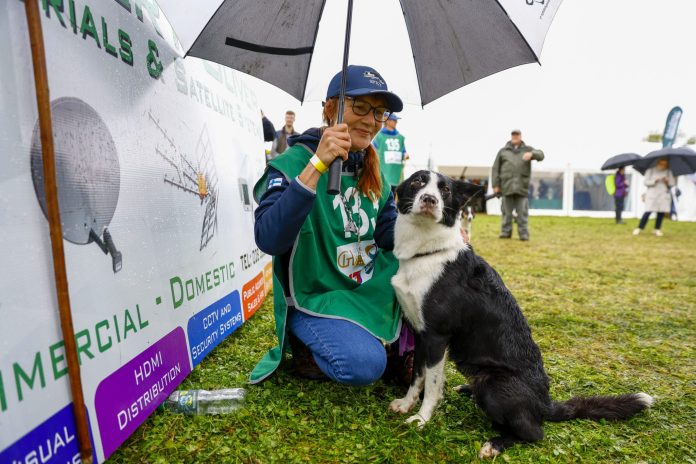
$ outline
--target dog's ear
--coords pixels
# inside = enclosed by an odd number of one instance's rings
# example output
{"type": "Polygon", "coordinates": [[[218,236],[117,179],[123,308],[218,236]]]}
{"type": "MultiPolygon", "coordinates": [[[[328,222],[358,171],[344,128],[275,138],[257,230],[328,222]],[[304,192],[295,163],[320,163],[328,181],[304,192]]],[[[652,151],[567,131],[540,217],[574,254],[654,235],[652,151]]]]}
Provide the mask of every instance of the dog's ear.
{"type": "Polygon", "coordinates": [[[403,197],[405,188],[409,180],[410,179],[406,179],[397,186],[395,192],[396,198],[394,199],[398,202],[399,198],[403,197]]]}
{"type": "Polygon", "coordinates": [[[473,202],[474,198],[483,198],[485,192],[483,186],[463,181],[453,180],[453,200],[457,209],[461,208],[467,204],[473,202]]]}
{"type": "Polygon", "coordinates": [[[418,173],[414,173],[398,185],[395,190],[395,200],[397,207],[401,213],[406,213],[408,208],[403,209],[399,206],[410,203],[406,200],[406,196],[410,194],[408,188],[411,183],[418,173]],[[402,202],[406,201],[406,204],[402,202]]]}
{"type": "Polygon", "coordinates": [[[408,207],[409,203],[405,197],[407,193],[407,187],[409,184],[410,178],[405,180],[398,185],[395,190],[395,201],[397,209],[399,213],[404,214],[408,212],[410,208],[408,207]]]}

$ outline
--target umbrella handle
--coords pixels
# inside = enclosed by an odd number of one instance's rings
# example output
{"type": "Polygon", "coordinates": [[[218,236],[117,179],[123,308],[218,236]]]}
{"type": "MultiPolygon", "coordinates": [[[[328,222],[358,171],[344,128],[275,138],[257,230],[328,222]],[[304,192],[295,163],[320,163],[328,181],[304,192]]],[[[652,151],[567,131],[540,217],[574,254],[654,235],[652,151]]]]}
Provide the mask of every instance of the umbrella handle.
{"type": "Polygon", "coordinates": [[[328,182],[327,193],[331,195],[335,195],[340,194],[341,175],[343,166],[343,160],[340,158],[336,158],[332,163],[329,168],[329,177],[328,182]]]}
{"type": "MultiPolygon", "coordinates": [[[[337,124],[343,123],[343,116],[345,105],[345,92],[347,77],[347,71],[350,42],[352,20],[353,4],[353,0],[349,0],[348,5],[347,18],[345,36],[343,58],[339,99],[339,103],[337,119],[337,124]]],[[[340,194],[341,177],[343,165],[343,160],[340,158],[335,158],[329,168],[329,175],[327,193],[331,195],[340,194]]]]}

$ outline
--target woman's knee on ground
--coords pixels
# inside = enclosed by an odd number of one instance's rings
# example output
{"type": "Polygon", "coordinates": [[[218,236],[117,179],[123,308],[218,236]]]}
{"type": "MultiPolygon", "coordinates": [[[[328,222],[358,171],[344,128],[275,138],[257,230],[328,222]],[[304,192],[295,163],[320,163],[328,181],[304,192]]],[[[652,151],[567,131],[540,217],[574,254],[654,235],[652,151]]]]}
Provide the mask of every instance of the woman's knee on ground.
{"type": "Polygon", "coordinates": [[[356,346],[356,350],[352,350],[351,356],[341,361],[337,360],[333,362],[334,372],[334,376],[339,383],[355,386],[364,386],[375,382],[381,378],[386,368],[387,359],[385,348],[379,342],[366,346],[356,346]]]}

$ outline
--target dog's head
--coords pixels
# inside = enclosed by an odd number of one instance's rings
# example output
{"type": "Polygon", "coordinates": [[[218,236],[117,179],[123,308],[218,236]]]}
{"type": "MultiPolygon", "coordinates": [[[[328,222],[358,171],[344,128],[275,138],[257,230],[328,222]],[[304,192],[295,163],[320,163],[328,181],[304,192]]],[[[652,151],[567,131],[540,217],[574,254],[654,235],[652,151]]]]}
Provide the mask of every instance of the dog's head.
{"type": "Polygon", "coordinates": [[[415,173],[398,186],[396,190],[397,199],[397,207],[400,214],[417,216],[450,227],[457,223],[461,209],[477,197],[483,197],[484,191],[482,186],[466,182],[453,180],[438,173],[423,170],[415,173]]]}

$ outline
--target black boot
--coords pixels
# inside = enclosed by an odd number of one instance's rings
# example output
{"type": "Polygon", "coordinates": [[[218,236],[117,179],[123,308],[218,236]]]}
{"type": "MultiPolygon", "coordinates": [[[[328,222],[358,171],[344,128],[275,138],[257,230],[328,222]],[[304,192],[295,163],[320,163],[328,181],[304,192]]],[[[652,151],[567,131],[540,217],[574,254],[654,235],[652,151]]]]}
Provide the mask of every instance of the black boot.
{"type": "Polygon", "coordinates": [[[288,336],[292,352],[292,364],[291,368],[293,374],[299,377],[319,381],[325,381],[330,379],[321,371],[308,347],[302,343],[302,341],[293,334],[289,332],[288,336]]]}
{"type": "Polygon", "coordinates": [[[387,356],[387,364],[383,378],[386,382],[390,382],[397,385],[410,386],[413,375],[414,351],[406,351],[403,355],[399,356],[399,341],[386,346],[387,356]]]}

